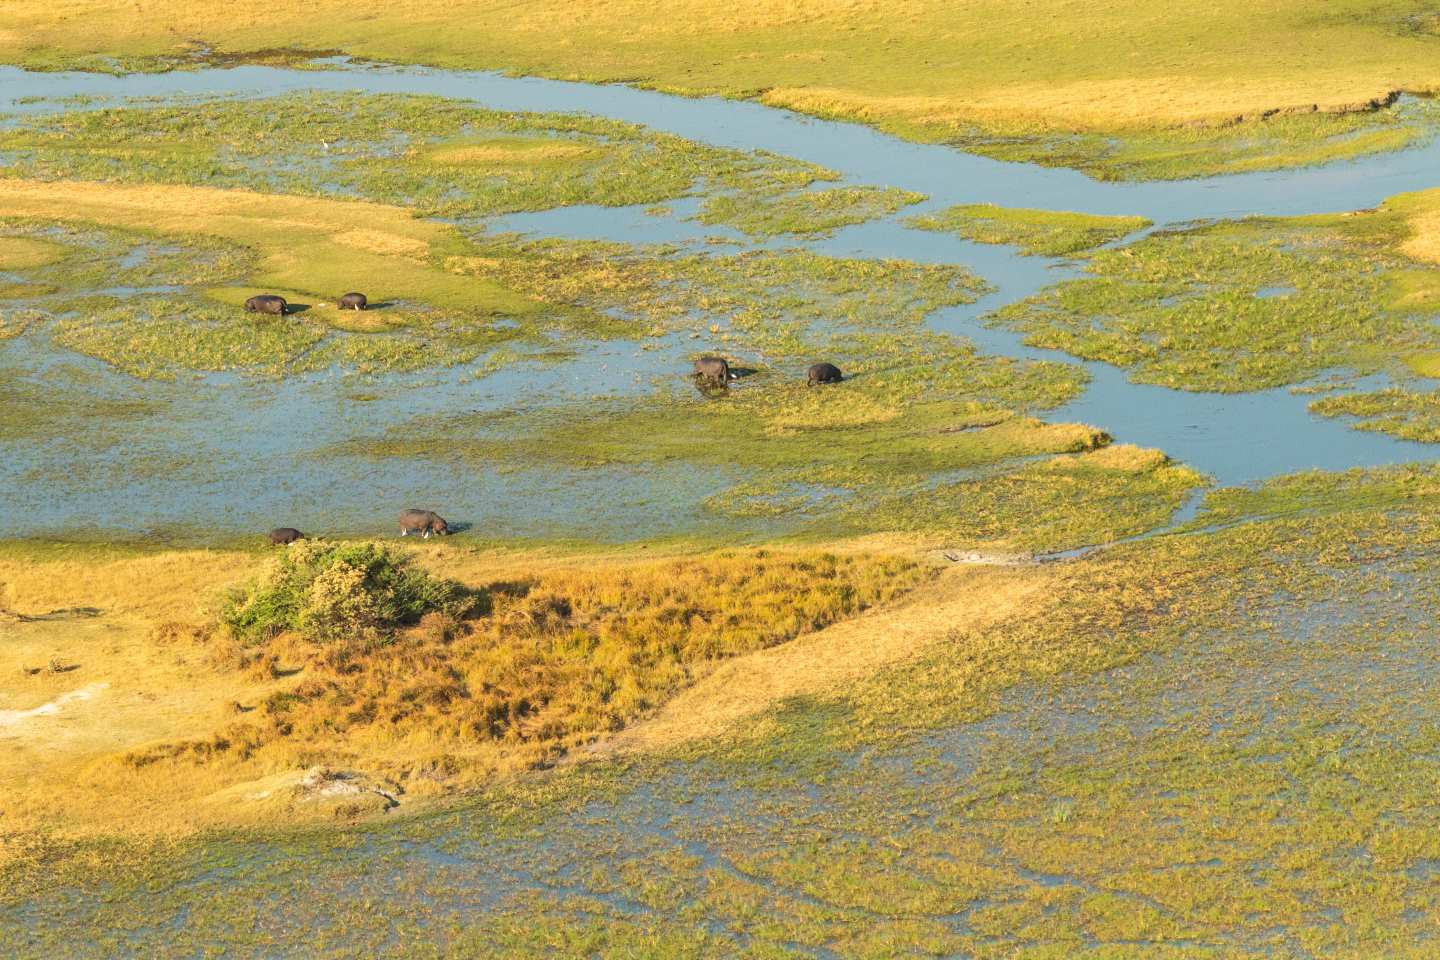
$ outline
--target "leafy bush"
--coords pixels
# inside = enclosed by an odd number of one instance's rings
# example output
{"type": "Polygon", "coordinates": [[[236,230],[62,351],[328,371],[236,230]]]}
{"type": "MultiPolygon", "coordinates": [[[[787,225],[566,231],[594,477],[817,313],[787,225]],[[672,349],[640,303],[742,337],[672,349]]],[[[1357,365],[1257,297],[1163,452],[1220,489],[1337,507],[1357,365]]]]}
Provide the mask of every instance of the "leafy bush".
{"type": "Polygon", "coordinates": [[[375,641],[387,638],[397,626],[415,623],[427,613],[438,612],[454,617],[463,616],[477,606],[478,596],[453,581],[438,579],[412,566],[408,557],[381,543],[336,543],[306,540],[297,542],[273,559],[257,581],[230,596],[221,614],[222,621],[238,638],[251,643],[261,642],[283,632],[294,631],[315,642],[328,644],[343,641],[375,641]]]}

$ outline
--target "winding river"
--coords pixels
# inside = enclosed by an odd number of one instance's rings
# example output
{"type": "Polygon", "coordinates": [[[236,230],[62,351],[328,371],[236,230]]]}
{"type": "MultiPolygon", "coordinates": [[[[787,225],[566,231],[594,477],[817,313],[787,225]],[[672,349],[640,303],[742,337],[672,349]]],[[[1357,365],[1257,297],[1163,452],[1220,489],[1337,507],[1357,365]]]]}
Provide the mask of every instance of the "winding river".
{"type": "MultiPolygon", "coordinates": [[[[501,475],[439,463],[322,460],[308,455],[318,446],[345,439],[359,423],[373,434],[424,412],[495,409],[526,397],[634,393],[681,369],[679,340],[660,350],[638,351],[633,344],[586,344],[584,360],[543,370],[511,368],[476,384],[459,372],[388,377],[367,403],[353,403],[355,385],[334,374],[260,385],[218,376],[176,386],[145,384],[143,395],[167,409],[168,427],[86,455],[21,441],[0,441],[0,534],[183,535],[186,529],[243,531],[269,527],[275,518],[334,531],[375,531],[374,503],[423,497],[497,537],[566,536],[625,540],[705,529],[700,501],[734,481],[723,472],[648,468],[633,475],[550,469],[501,475]],[[66,477],[65,495],[37,504],[26,488],[44,477],[66,477]],[[140,467],[151,461],[178,464],[157,478],[140,467]],[[115,503],[127,504],[124,517],[112,517],[115,503]]],[[[497,109],[595,113],[723,147],[774,152],[835,168],[846,182],[895,186],[928,194],[925,204],[815,240],[780,239],[775,246],[803,246],[826,254],[964,264],[998,288],[977,303],[932,314],[933,328],[970,338],[988,353],[1078,362],[1067,355],[1027,347],[1018,335],[978,322],[988,312],[1078,273],[1073,265],[904,227],[901,218],[953,204],[975,202],[1149,217],[1159,227],[1198,219],[1350,210],[1373,206],[1390,195],[1440,184],[1440,139],[1409,150],[1298,170],[1171,182],[1104,183],[1072,171],[996,161],[939,146],[908,143],[855,124],[822,121],[752,103],[713,98],[687,99],[638,89],[429,69],[360,67],[335,62],[313,70],[243,67],[117,76],[0,69],[0,113],[58,110],[64,97],[266,96],[301,90],[441,95],[497,109]]],[[[1307,414],[1304,398],[1281,389],[1231,395],[1195,393],[1130,383],[1122,370],[1102,363],[1082,363],[1092,380],[1083,395],[1046,418],[1092,423],[1126,442],[1162,449],[1229,486],[1308,468],[1339,469],[1432,459],[1432,448],[1354,429],[1307,414]]],[[[492,227],[538,235],[642,242],[695,240],[724,231],[685,220],[689,207],[681,200],[668,216],[647,215],[639,208],[572,207],[493,219],[492,227]]],[[[100,364],[19,341],[0,351],[0,375],[47,381],[59,390],[71,376],[95,396],[133,398],[141,388],[100,364]]]]}

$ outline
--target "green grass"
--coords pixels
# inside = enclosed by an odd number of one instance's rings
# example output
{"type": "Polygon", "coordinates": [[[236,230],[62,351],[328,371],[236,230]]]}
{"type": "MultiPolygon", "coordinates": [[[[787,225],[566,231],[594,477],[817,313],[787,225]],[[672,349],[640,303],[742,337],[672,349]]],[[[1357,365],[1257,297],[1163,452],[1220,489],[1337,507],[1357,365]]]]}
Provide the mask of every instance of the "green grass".
{"type": "Polygon", "coordinates": [[[1440,112],[1432,101],[1418,100],[1378,109],[1339,113],[1298,112],[1236,118],[1236,122],[1197,123],[1113,132],[1090,132],[1002,122],[983,122],[945,142],[994,159],[1078,169],[1097,179],[1109,181],[1169,180],[1230,175],[1317,165],[1393,151],[1425,143],[1434,136],[1440,112]]]}
{"type": "Polygon", "coordinates": [[[1121,238],[1152,224],[1143,217],[1102,216],[1076,213],[1002,207],[992,204],[970,204],[953,206],[932,214],[913,217],[906,221],[909,226],[931,231],[951,233],[976,242],[1018,246],[1023,253],[1055,257],[1076,255],[1121,238]]]}
{"type": "Polygon", "coordinates": [[[1088,278],[1065,283],[996,312],[990,320],[1025,333],[1027,342],[1125,367],[1133,380],[1187,390],[1234,392],[1297,384],[1331,370],[1362,374],[1400,367],[1405,356],[1434,349],[1438,341],[1428,321],[1407,298],[1422,278],[1433,282],[1437,273],[1406,258],[1395,249],[1406,228],[1393,209],[1359,216],[1239,221],[1160,233],[1123,248],[1097,252],[1087,263],[1088,278]]]}
{"type": "Polygon", "coordinates": [[[1051,458],[1010,472],[997,473],[881,501],[864,518],[864,525],[872,529],[905,530],[942,534],[950,546],[999,546],[1014,550],[1048,552],[1110,542],[1165,526],[1188,497],[1206,485],[1206,479],[1190,468],[1168,461],[1162,453],[1126,447],[1107,447],[1096,452],[1051,458]]]}
{"type": "Polygon", "coordinates": [[[1440,393],[1394,387],[1381,390],[1342,394],[1319,399],[1308,404],[1310,411],[1324,416],[1349,418],[1350,425],[1356,429],[1389,434],[1402,439],[1433,443],[1440,442],[1440,393]]]}
{"type": "Polygon", "coordinates": [[[821,190],[793,191],[769,199],[750,194],[723,194],[706,199],[696,219],[703,223],[730,225],[752,236],[768,237],[787,234],[826,235],[841,227],[856,224],[889,215],[904,207],[925,200],[923,195],[895,188],[844,187],[821,190]]]}

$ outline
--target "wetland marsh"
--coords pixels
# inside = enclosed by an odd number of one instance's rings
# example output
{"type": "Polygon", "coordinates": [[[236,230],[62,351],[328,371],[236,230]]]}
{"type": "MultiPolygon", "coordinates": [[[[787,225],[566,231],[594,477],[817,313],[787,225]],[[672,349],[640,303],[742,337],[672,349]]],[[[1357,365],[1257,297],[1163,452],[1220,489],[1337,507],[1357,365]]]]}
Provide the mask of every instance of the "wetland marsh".
{"type": "MultiPolygon", "coordinates": [[[[1376,138],[1358,160],[1191,180],[1119,182],[955,151],[748,103],[470,73],[329,63],[104,76],[0,69],[0,645],[17,667],[0,684],[0,786],[0,940],[18,956],[356,956],[1145,957],[1426,955],[1433,927],[1433,619],[1435,375],[1439,216],[1426,102],[1403,99],[1395,116],[1296,119],[1321,162],[1332,138],[1376,138]],[[461,531],[447,542],[390,547],[396,509],[435,507],[461,531]],[[693,357],[715,353],[741,374],[727,390],[701,390],[685,375],[693,357]],[[284,294],[298,310],[275,319],[239,307],[260,291],[284,294]],[[260,534],[284,522],[321,538],[271,552],[260,534]],[[822,357],[846,371],[842,383],[808,388],[804,368],[822,357]],[[337,296],[363,287],[377,309],[341,312],[337,296]]],[[[1124,168],[1123,179],[1289,166],[1196,138],[1194,166],[1124,168]]]]}

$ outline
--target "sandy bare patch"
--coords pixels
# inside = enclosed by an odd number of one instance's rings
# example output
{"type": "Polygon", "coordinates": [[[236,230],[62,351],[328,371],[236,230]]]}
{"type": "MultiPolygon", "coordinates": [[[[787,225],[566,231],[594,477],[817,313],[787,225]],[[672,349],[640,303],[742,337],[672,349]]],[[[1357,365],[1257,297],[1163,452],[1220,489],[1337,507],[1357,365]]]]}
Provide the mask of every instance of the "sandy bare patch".
{"type": "Polygon", "coordinates": [[[902,605],[868,613],[789,643],[726,662],[694,686],[668,703],[655,717],[624,732],[597,748],[597,752],[632,752],[661,748],[718,734],[788,698],[837,691],[887,666],[912,658],[956,629],[978,630],[1016,613],[1045,590],[1050,578],[1044,568],[976,565],[948,569],[938,582],[919,591],[902,605]]]}
{"type": "Polygon", "coordinates": [[[59,714],[66,705],[91,699],[109,686],[107,683],[93,683],[83,687],[67,692],[44,704],[27,710],[0,710],[0,730],[16,726],[27,720],[59,714]]]}

